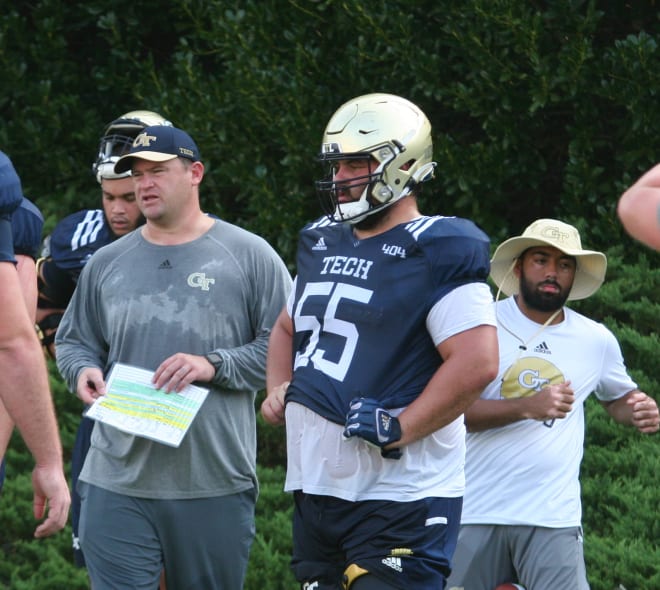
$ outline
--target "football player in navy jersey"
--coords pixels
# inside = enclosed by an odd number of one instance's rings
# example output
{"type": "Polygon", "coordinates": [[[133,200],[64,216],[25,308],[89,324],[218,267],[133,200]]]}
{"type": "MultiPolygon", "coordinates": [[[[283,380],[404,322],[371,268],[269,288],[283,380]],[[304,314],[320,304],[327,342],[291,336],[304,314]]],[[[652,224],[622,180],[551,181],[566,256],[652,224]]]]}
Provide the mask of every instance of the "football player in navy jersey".
{"type": "MultiPolygon", "coordinates": [[[[26,300],[16,266],[12,225],[12,216],[23,200],[21,183],[11,161],[4,153],[0,151],[0,398],[3,408],[15,423],[35,460],[36,466],[32,473],[32,483],[34,491],[33,512],[35,519],[46,519],[38,525],[34,533],[35,537],[45,537],[62,529],[66,524],[70,500],[70,496],[63,470],[62,450],[55,413],[50,393],[47,370],[34,329],[34,324],[26,305],[26,300]]],[[[35,212],[27,210],[29,215],[35,212]]]]}
{"type": "MultiPolygon", "coordinates": [[[[126,113],[109,123],[100,141],[97,156],[91,168],[101,188],[102,209],[81,210],[62,219],[43,243],[42,257],[38,261],[39,294],[37,318],[42,344],[53,359],[56,353],[54,344],[55,332],[75,289],[80,272],[91,256],[100,248],[127,234],[143,224],[144,220],[136,202],[133,181],[129,172],[118,174],[114,173],[114,166],[120,156],[128,152],[136,136],[148,125],[173,125],[159,114],[151,111],[139,110],[126,113]]],[[[74,561],[80,568],[86,565],[78,540],[80,501],[76,488],[77,480],[89,447],[94,420],[82,417],[72,452],[72,504],[71,508],[74,561]]]]}
{"type": "MultiPolygon", "coordinates": [[[[41,238],[44,221],[41,211],[33,202],[23,196],[21,203],[11,216],[11,222],[12,238],[17,270],[24,299],[32,321],[35,322],[36,316],[37,296],[36,261],[41,244],[41,238]]],[[[5,463],[4,456],[13,431],[13,422],[0,400],[0,490],[2,490],[5,474],[5,463]]]]}
{"type": "Polygon", "coordinates": [[[489,271],[489,238],[472,222],[461,218],[421,215],[416,202],[422,184],[433,177],[431,126],[423,112],[408,100],[389,94],[369,94],[346,102],[330,119],[323,137],[320,160],[329,167],[328,176],[316,184],[327,214],[300,232],[294,290],[272,330],[267,366],[267,396],[260,409],[268,423],[286,423],[287,443],[286,490],[294,493],[292,569],[302,588],[368,590],[445,588],[458,533],[464,485],[465,431],[462,414],[497,373],[498,351],[492,296],[486,281],[489,271]]]}

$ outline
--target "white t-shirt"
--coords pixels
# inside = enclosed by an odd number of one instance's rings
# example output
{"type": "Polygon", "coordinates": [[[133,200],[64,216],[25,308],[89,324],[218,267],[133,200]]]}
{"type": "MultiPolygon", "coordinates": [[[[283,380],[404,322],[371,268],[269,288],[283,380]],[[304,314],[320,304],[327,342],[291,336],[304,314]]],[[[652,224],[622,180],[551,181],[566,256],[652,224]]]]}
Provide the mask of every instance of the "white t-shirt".
{"type": "Polygon", "coordinates": [[[524,420],[506,426],[467,435],[466,484],[461,524],[498,524],[558,527],[578,526],[581,521],[579,470],[583,454],[584,432],[584,402],[592,392],[602,401],[616,400],[637,387],[627,373],[618,342],[606,327],[568,308],[564,308],[564,321],[544,328],[521,313],[512,296],[496,304],[500,361],[499,375],[481,395],[481,399],[498,399],[528,395],[546,385],[570,381],[575,394],[573,409],[565,419],[557,420],[549,427],[537,420],[524,420]]]}

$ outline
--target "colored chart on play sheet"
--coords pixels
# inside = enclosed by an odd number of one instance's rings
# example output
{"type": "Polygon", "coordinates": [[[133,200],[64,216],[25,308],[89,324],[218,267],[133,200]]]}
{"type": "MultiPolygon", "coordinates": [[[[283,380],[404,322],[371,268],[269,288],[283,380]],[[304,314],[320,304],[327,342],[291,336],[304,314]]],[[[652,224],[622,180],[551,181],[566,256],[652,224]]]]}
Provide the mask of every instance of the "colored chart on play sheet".
{"type": "Polygon", "coordinates": [[[106,380],[106,395],[99,397],[88,409],[86,416],[113,426],[125,432],[151,439],[173,447],[179,446],[208,393],[208,389],[190,385],[179,393],[173,392],[169,393],[155,388],[152,382],[154,372],[120,363],[115,363],[106,380]]]}

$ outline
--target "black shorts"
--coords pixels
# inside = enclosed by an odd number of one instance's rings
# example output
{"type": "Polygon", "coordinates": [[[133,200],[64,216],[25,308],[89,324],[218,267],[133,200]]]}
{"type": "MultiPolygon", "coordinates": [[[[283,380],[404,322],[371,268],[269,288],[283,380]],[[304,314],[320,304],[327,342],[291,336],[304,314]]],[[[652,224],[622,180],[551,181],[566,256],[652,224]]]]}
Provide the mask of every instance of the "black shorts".
{"type": "Polygon", "coordinates": [[[293,547],[292,568],[296,578],[301,583],[311,580],[321,580],[330,585],[340,583],[347,567],[354,564],[366,570],[371,574],[403,590],[436,590],[443,587],[450,570],[450,563],[457,541],[463,498],[430,498],[409,502],[382,501],[376,500],[352,502],[328,496],[310,495],[297,490],[294,495],[295,503],[293,522],[293,547]]]}

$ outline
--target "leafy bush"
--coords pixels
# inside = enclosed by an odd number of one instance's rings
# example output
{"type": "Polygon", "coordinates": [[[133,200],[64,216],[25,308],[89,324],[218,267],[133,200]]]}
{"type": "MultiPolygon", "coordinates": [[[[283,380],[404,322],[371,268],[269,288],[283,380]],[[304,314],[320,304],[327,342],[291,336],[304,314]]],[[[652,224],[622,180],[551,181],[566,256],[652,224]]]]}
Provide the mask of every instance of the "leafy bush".
{"type": "MultiPolygon", "coordinates": [[[[191,133],[199,145],[207,170],[201,193],[203,208],[268,238],[295,273],[294,253],[299,227],[320,213],[312,182],[321,174],[315,160],[326,120],[343,101],[362,93],[380,91],[401,94],[420,104],[433,124],[437,177],[421,198],[423,212],[472,217],[489,233],[495,245],[541,216],[558,217],[579,226],[585,247],[608,252],[608,280],[595,296],[574,306],[608,325],[620,340],[631,373],[645,391],[657,396],[660,259],[625,236],[614,212],[618,195],[643,171],[657,161],[660,147],[657,73],[660,69],[658,3],[593,0],[464,0],[375,1],[367,5],[361,0],[175,0],[167,4],[155,0],[71,3],[52,0],[8,4],[0,14],[0,69],[4,75],[0,100],[0,147],[13,158],[26,192],[45,212],[47,232],[65,213],[99,204],[99,189],[90,171],[99,137],[109,120],[133,109],[154,109],[191,133]]],[[[585,549],[592,590],[649,590],[659,587],[657,437],[649,438],[611,423],[595,402],[590,404],[583,478],[585,549]]],[[[72,568],[68,529],[51,539],[33,541],[28,474],[33,463],[17,435],[8,456],[8,479],[2,498],[0,533],[0,585],[12,588],[84,588],[85,574],[72,568]]],[[[288,569],[290,497],[281,491],[285,461],[284,431],[258,423],[261,488],[255,539],[246,588],[294,588],[288,569]]],[[[51,365],[52,381],[67,464],[81,409],[51,365]]]]}

